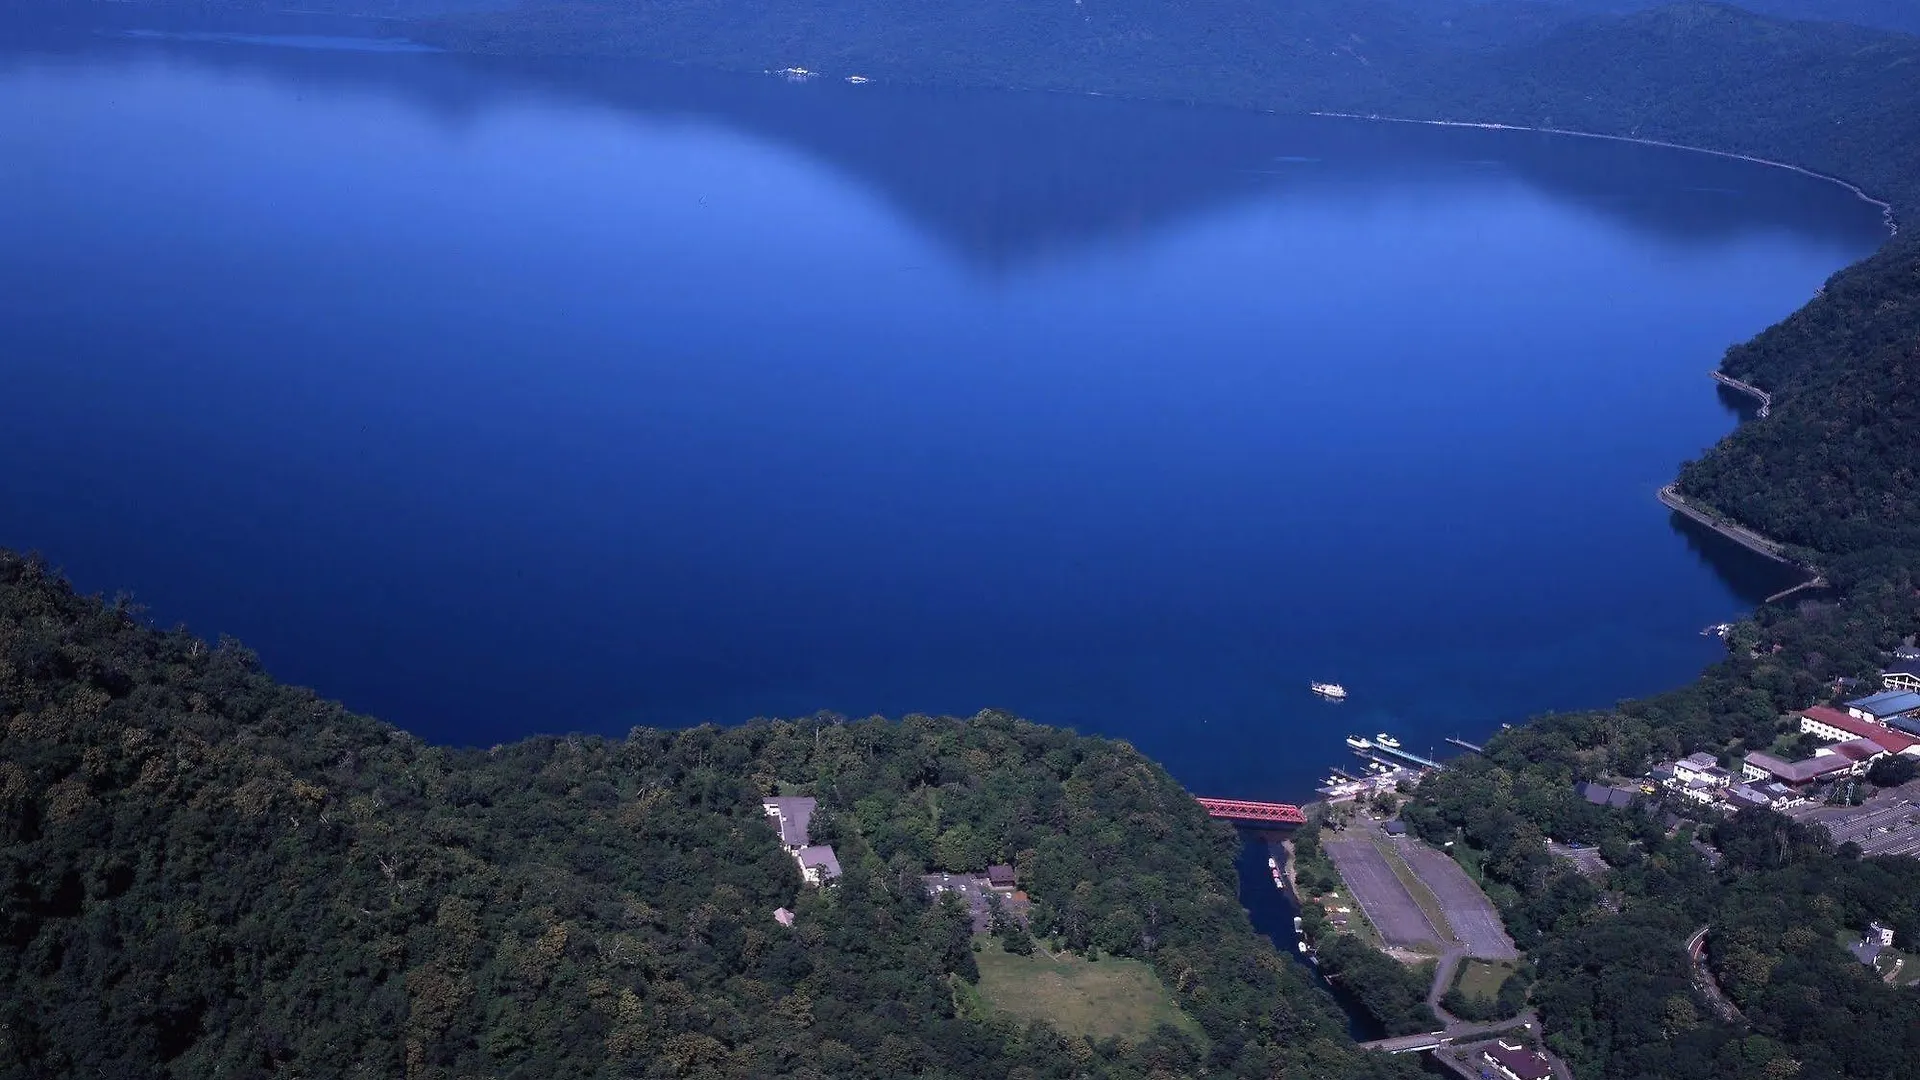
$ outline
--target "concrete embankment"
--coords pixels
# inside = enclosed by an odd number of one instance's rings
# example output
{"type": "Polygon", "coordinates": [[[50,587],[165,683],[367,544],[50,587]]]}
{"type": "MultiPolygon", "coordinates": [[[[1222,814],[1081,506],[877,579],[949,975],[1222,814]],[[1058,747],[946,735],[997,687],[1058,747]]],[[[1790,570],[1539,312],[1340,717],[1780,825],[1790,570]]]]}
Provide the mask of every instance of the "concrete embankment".
{"type": "Polygon", "coordinates": [[[1717,370],[1710,373],[1713,379],[1724,386],[1752,397],[1760,403],[1758,417],[1765,420],[1770,414],[1771,394],[1751,384],[1727,375],[1717,370]]]}
{"type": "Polygon", "coordinates": [[[1755,552],[1780,563],[1791,565],[1801,565],[1787,555],[1785,546],[1751,530],[1720,519],[1695,506],[1679,494],[1675,485],[1667,485],[1659,490],[1659,500],[1671,509],[1755,552]]]}
{"type": "Polygon", "coordinates": [[[1750,550],[1782,564],[1798,568],[1809,574],[1810,579],[1766,597],[1765,603],[1776,603],[1804,590],[1815,590],[1828,587],[1829,583],[1817,568],[1788,556],[1785,545],[1736,524],[1719,519],[1691,503],[1678,493],[1675,484],[1660,488],[1659,500],[1669,508],[1750,550]]]}

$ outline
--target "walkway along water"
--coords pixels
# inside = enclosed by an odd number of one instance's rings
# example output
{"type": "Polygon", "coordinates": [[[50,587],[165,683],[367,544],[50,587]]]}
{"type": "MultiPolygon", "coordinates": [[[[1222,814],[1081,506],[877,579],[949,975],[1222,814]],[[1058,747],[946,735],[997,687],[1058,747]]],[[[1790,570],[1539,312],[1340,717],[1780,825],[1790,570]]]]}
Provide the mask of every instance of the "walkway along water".
{"type": "Polygon", "coordinates": [[[1763,420],[1770,415],[1771,395],[1751,384],[1717,371],[1710,372],[1711,377],[1721,384],[1735,390],[1753,397],[1761,403],[1757,416],[1763,420]]]}
{"type": "Polygon", "coordinates": [[[1883,224],[1890,236],[1898,236],[1898,223],[1891,203],[1873,196],[1857,185],[1842,178],[1787,162],[1751,155],[1662,140],[1542,126],[1515,125],[1502,123],[1437,120],[1325,111],[1314,111],[1309,115],[1391,123],[1490,130],[1531,132],[1665,148],[1748,162],[1781,169],[1838,185],[1862,201],[1880,210],[1883,224]]]}
{"type": "Polygon", "coordinates": [[[1809,580],[1766,597],[1764,603],[1774,603],[1802,590],[1825,588],[1830,584],[1817,567],[1788,556],[1786,546],[1740,525],[1722,519],[1691,503],[1677,491],[1677,486],[1670,484],[1660,489],[1658,498],[1669,508],[1754,552],[1784,565],[1796,567],[1811,575],[1809,580]]]}

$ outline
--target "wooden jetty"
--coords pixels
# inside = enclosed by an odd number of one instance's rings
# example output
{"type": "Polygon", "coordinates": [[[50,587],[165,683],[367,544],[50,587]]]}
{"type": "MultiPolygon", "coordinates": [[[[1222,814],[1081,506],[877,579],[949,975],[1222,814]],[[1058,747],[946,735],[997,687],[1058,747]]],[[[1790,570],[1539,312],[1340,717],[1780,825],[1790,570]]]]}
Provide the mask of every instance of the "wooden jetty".
{"type": "Polygon", "coordinates": [[[1444,741],[1455,746],[1477,753],[1482,753],[1484,752],[1482,747],[1453,736],[1449,736],[1444,741]]]}

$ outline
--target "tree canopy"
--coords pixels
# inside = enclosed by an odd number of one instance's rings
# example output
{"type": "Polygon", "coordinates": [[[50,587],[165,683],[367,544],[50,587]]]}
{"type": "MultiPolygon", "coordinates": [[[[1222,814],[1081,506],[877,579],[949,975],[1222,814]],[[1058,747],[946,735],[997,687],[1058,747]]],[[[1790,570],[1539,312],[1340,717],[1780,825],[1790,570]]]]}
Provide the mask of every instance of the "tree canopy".
{"type": "Polygon", "coordinates": [[[241,645],[149,629],[126,607],[79,596],[37,562],[0,554],[0,1009],[0,1075],[735,1076],[1402,1076],[1405,1065],[1356,1051],[1330,998],[1252,930],[1236,899],[1234,835],[1132,747],[1001,716],[847,721],[832,717],[632,733],[624,739],[544,736],[481,751],[438,747],[271,679],[241,645]],[[929,869],[978,870],[989,860],[1013,862],[1033,899],[1033,932],[1075,950],[1149,960],[1206,1037],[1166,1029],[1139,1044],[1063,1037],[1049,1027],[961,1014],[954,981],[977,978],[965,909],[928,898],[919,877],[929,869]],[[799,789],[820,799],[817,833],[836,844],[846,875],[830,889],[805,889],[759,805],[761,795],[799,789]],[[782,905],[798,912],[791,929],[772,918],[782,905]]]}

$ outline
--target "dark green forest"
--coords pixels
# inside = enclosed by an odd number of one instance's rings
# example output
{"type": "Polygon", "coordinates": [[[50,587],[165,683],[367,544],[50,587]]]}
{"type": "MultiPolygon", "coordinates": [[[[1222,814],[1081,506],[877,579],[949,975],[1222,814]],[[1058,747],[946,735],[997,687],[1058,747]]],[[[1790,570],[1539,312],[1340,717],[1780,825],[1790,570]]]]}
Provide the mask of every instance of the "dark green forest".
{"type": "Polygon", "coordinates": [[[79,596],[37,561],[0,555],[0,1076],[568,1076],[1027,1077],[1188,1075],[1382,1078],[1409,1075],[1404,1063],[1355,1050],[1330,999],[1252,930],[1236,899],[1233,830],[1210,820],[1167,773],[1129,747],[988,713],[972,719],[806,720],[631,733],[626,739],[540,738],[479,751],[434,746],[271,679],[241,645],[150,629],[127,606],[79,596]],[[1080,952],[1149,959],[1206,1038],[1166,1029],[1141,1043],[1097,1042],[957,1011],[956,981],[977,978],[964,910],[927,901],[918,876],[930,868],[973,869],[1011,860],[1035,899],[1034,930],[1080,952]],[[815,836],[835,843],[847,874],[831,890],[804,889],[757,802],[785,785],[818,795],[815,836]],[[784,904],[799,914],[790,930],[771,917],[784,904]]]}

